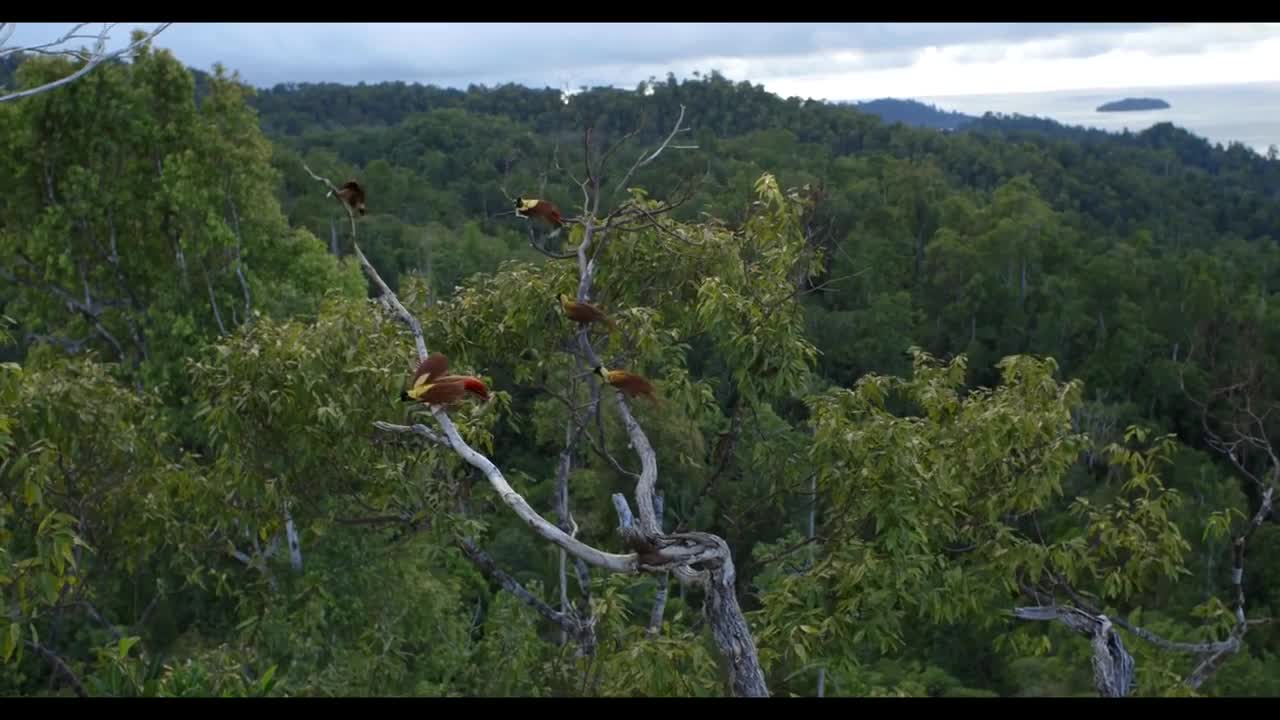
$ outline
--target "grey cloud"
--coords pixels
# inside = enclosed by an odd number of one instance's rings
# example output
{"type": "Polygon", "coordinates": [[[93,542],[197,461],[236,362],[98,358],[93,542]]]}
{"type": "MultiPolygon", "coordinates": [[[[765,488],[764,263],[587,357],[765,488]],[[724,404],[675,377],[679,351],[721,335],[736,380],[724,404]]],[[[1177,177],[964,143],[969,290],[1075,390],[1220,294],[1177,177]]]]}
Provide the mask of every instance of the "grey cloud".
{"type": "Polygon", "coordinates": [[[1280,23],[1219,24],[1183,24],[1154,28],[1146,32],[1133,33],[1124,37],[1121,49],[1142,51],[1157,55],[1192,54],[1210,49],[1217,50],[1237,48],[1280,37],[1280,23]]]}
{"type": "MultiPolygon", "coordinates": [[[[979,24],[915,23],[899,24],[739,23],[516,24],[512,23],[406,24],[178,24],[170,28],[158,41],[195,67],[207,67],[217,60],[242,71],[248,81],[265,84],[289,79],[312,80],[334,77],[335,72],[383,73],[408,71],[448,79],[534,69],[557,70],[594,65],[661,64],[715,57],[782,57],[852,49],[870,54],[913,52],[930,45],[969,44],[1056,36],[1097,26],[1041,23],[979,24]]],[[[56,35],[57,25],[46,24],[44,35],[56,35]]],[[[368,80],[390,79],[382,75],[368,80]]]]}
{"type": "MultiPolygon", "coordinates": [[[[1150,26],[1126,24],[968,23],[837,24],[833,23],[678,23],[526,24],[497,22],[445,24],[205,24],[177,23],[156,40],[189,65],[206,70],[219,61],[254,85],[267,86],[282,82],[372,82],[399,80],[458,86],[512,82],[541,86],[616,84],[629,87],[648,77],[718,68],[734,79],[801,76],[910,66],[927,47],[957,47],[957,58],[968,63],[1001,56],[1008,44],[1039,40],[1066,39],[1066,45],[1058,50],[1068,56],[1092,52],[1150,26]],[[730,66],[740,69],[743,75],[728,71],[730,66]]],[[[23,39],[56,36],[64,24],[18,25],[23,39]]]]}
{"type": "Polygon", "coordinates": [[[1008,50],[1008,46],[993,43],[980,45],[961,46],[952,50],[952,56],[958,63],[988,63],[997,62],[1004,58],[1008,50]]]}
{"type": "Polygon", "coordinates": [[[1027,57],[1049,60],[1058,59],[1085,59],[1101,55],[1116,49],[1118,45],[1114,38],[1092,34],[1064,37],[1033,44],[1026,53],[1027,57]]]}

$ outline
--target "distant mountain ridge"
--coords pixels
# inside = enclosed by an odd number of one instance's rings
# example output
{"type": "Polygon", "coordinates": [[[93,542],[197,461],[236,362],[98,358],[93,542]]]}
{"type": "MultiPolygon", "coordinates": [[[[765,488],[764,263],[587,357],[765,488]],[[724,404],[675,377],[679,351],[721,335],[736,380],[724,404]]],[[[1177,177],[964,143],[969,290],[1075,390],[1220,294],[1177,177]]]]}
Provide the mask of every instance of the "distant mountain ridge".
{"type": "MultiPolygon", "coordinates": [[[[446,106],[502,115],[514,113],[526,120],[560,106],[559,92],[548,88],[538,89],[511,84],[490,88],[472,86],[466,90],[400,82],[382,82],[352,85],[337,83],[291,83],[256,89],[248,103],[258,111],[266,131],[273,137],[301,135],[304,127],[319,125],[330,128],[392,126],[415,114],[446,106]]],[[[987,112],[979,116],[944,110],[934,105],[910,99],[882,98],[868,101],[821,101],[807,104],[846,109],[877,118],[886,125],[901,123],[905,126],[951,132],[974,132],[1027,139],[1029,135],[1072,140],[1087,145],[1111,141],[1127,144],[1147,145],[1152,137],[1163,137],[1176,128],[1177,134],[1202,147],[1195,153],[1199,166],[1207,168],[1212,150],[1225,151],[1241,143],[1214,143],[1165,121],[1141,133],[1108,131],[1079,125],[1065,124],[1047,117],[987,112]]],[[[801,98],[787,100],[750,83],[728,84],[760,107],[766,118],[772,114],[763,108],[777,108],[801,98]]],[[[14,74],[22,59],[19,54],[0,58],[0,88],[14,83],[14,74]]],[[[191,66],[198,103],[207,92],[209,73],[191,66]]],[[[592,88],[587,93],[630,93],[618,88],[592,88]]],[[[752,121],[728,134],[758,129],[752,121]]],[[[778,116],[775,120],[785,126],[790,121],[778,116]]],[[[667,78],[667,85],[675,83],[674,77],[667,78]]]]}
{"type": "Polygon", "coordinates": [[[887,124],[900,122],[906,125],[917,127],[942,130],[957,130],[979,119],[959,112],[943,110],[934,105],[917,101],[892,98],[882,98],[873,100],[854,102],[844,101],[836,104],[849,106],[866,113],[878,116],[887,124]]]}

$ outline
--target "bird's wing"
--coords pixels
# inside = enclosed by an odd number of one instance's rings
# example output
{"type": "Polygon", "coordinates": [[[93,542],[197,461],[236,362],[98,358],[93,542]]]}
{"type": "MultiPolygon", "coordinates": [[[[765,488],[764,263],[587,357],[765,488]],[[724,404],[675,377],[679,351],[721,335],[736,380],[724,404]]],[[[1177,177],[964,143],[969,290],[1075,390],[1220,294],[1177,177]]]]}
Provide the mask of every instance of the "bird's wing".
{"type": "Polygon", "coordinates": [[[426,402],[432,404],[440,404],[454,402],[462,398],[467,390],[461,382],[445,382],[443,383],[431,383],[424,392],[422,399],[426,402]]]}
{"type": "Polygon", "coordinates": [[[446,356],[440,353],[433,353],[421,362],[416,371],[414,376],[415,384],[421,379],[431,380],[448,371],[448,360],[446,356]]]}

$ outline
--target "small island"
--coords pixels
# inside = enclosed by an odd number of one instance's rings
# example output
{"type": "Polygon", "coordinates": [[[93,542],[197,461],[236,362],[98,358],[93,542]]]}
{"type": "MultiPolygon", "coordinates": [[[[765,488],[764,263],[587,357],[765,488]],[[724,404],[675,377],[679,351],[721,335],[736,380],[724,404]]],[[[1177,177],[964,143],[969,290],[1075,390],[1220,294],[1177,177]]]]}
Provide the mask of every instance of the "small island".
{"type": "Polygon", "coordinates": [[[1095,111],[1100,112],[1120,112],[1169,109],[1171,107],[1168,102],[1160,99],[1150,98],[1127,98],[1122,100],[1110,102],[1099,106],[1095,111]]]}

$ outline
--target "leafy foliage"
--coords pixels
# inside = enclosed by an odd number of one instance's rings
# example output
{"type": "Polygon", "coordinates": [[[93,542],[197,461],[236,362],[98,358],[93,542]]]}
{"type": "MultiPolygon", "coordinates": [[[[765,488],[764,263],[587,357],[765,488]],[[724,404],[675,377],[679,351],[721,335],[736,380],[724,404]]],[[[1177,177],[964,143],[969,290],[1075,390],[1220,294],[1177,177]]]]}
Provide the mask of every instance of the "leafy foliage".
{"type": "MultiPolygon", "coordinates": [[[[558,551],[542,543],[448,451],[417,436],[377,432],[373,422],[414,423],[420,410],[396,400],[414,363],[407,334],[369,295],[351,246],[353,226],[370,260],[422,322],[429,346],[494,389],[494,401],[449,410],[465,440],[492,458],[531,506],[550,514],[565,434],[596,403],[555,298],[577,292],[580,224],[548,239],[506,213],[513,195],[548,197],[575,217],[584,127],[603,149],[638,127],[637,143],[661,141],[684,106],[697,150],[602,179],[609,219],[595,229],[593,297],[618,325],[590,330],[605,364],[650,377],[661,400],[633,405],[657,454],[668,529],[703,529],[727,538],[737,564],[738,588],[773,694],[887,696],[1092,695],[1089,644],[1062,626],[1017,622],[1008,611],[1021,604],[1089,602],[1112,618],[1180,642],[1220,642],[1236,630],[1230,547],[1256,513],[1260,495],[1237,478],[1271,468],[1257,445],[1225,458],[1211,439],[1275,400],[1278,164],[1237,147],[1218,148],[1167,124],[1123,136],[989,114],[948,133],[882,122],[857,108],[783,98],[719,76],[573,94],[523,88],[301,85],[254,92],[220,68],[194,73],[150,47],[59,90],[0,107],[1,165],[12,186],[0,199],[0,310],[16,321],[1,328],[0,434],[0,686],[7,692],[163,696],[339,695],[712,696],[725,693],[699,594],[672,585],[658,634],[649,632],[653,577],[590,577],[598,646],[589,658],[464,556],[461,540],[475,543],[536,601],[561,610],[558,551]],[[304,170],[361,180],[370,211],[354,223],[304,170]],[[1192,402],[1242,382],[1250,405],[1192,402]]],[[[611,413],[599,414],[567,457],[577,538],[620,552],[609,495],[635,486],[626,431],[611,413]]],[[[1197,694],[1266,695],[1276,678],[1275,625],[1258,625],[1197,694]]],[[[1144,695],[1191,695],[1183,680],[1202,657],[1166,651],[1121,627],[1144,695]]],[[[1273,520],[1251,536],[1244,593],[1250,619],[1280,610],[1273,520]]],[[[68,60],[25,59],[5,83],[34,85],[74,69],[68,60]]]]}

